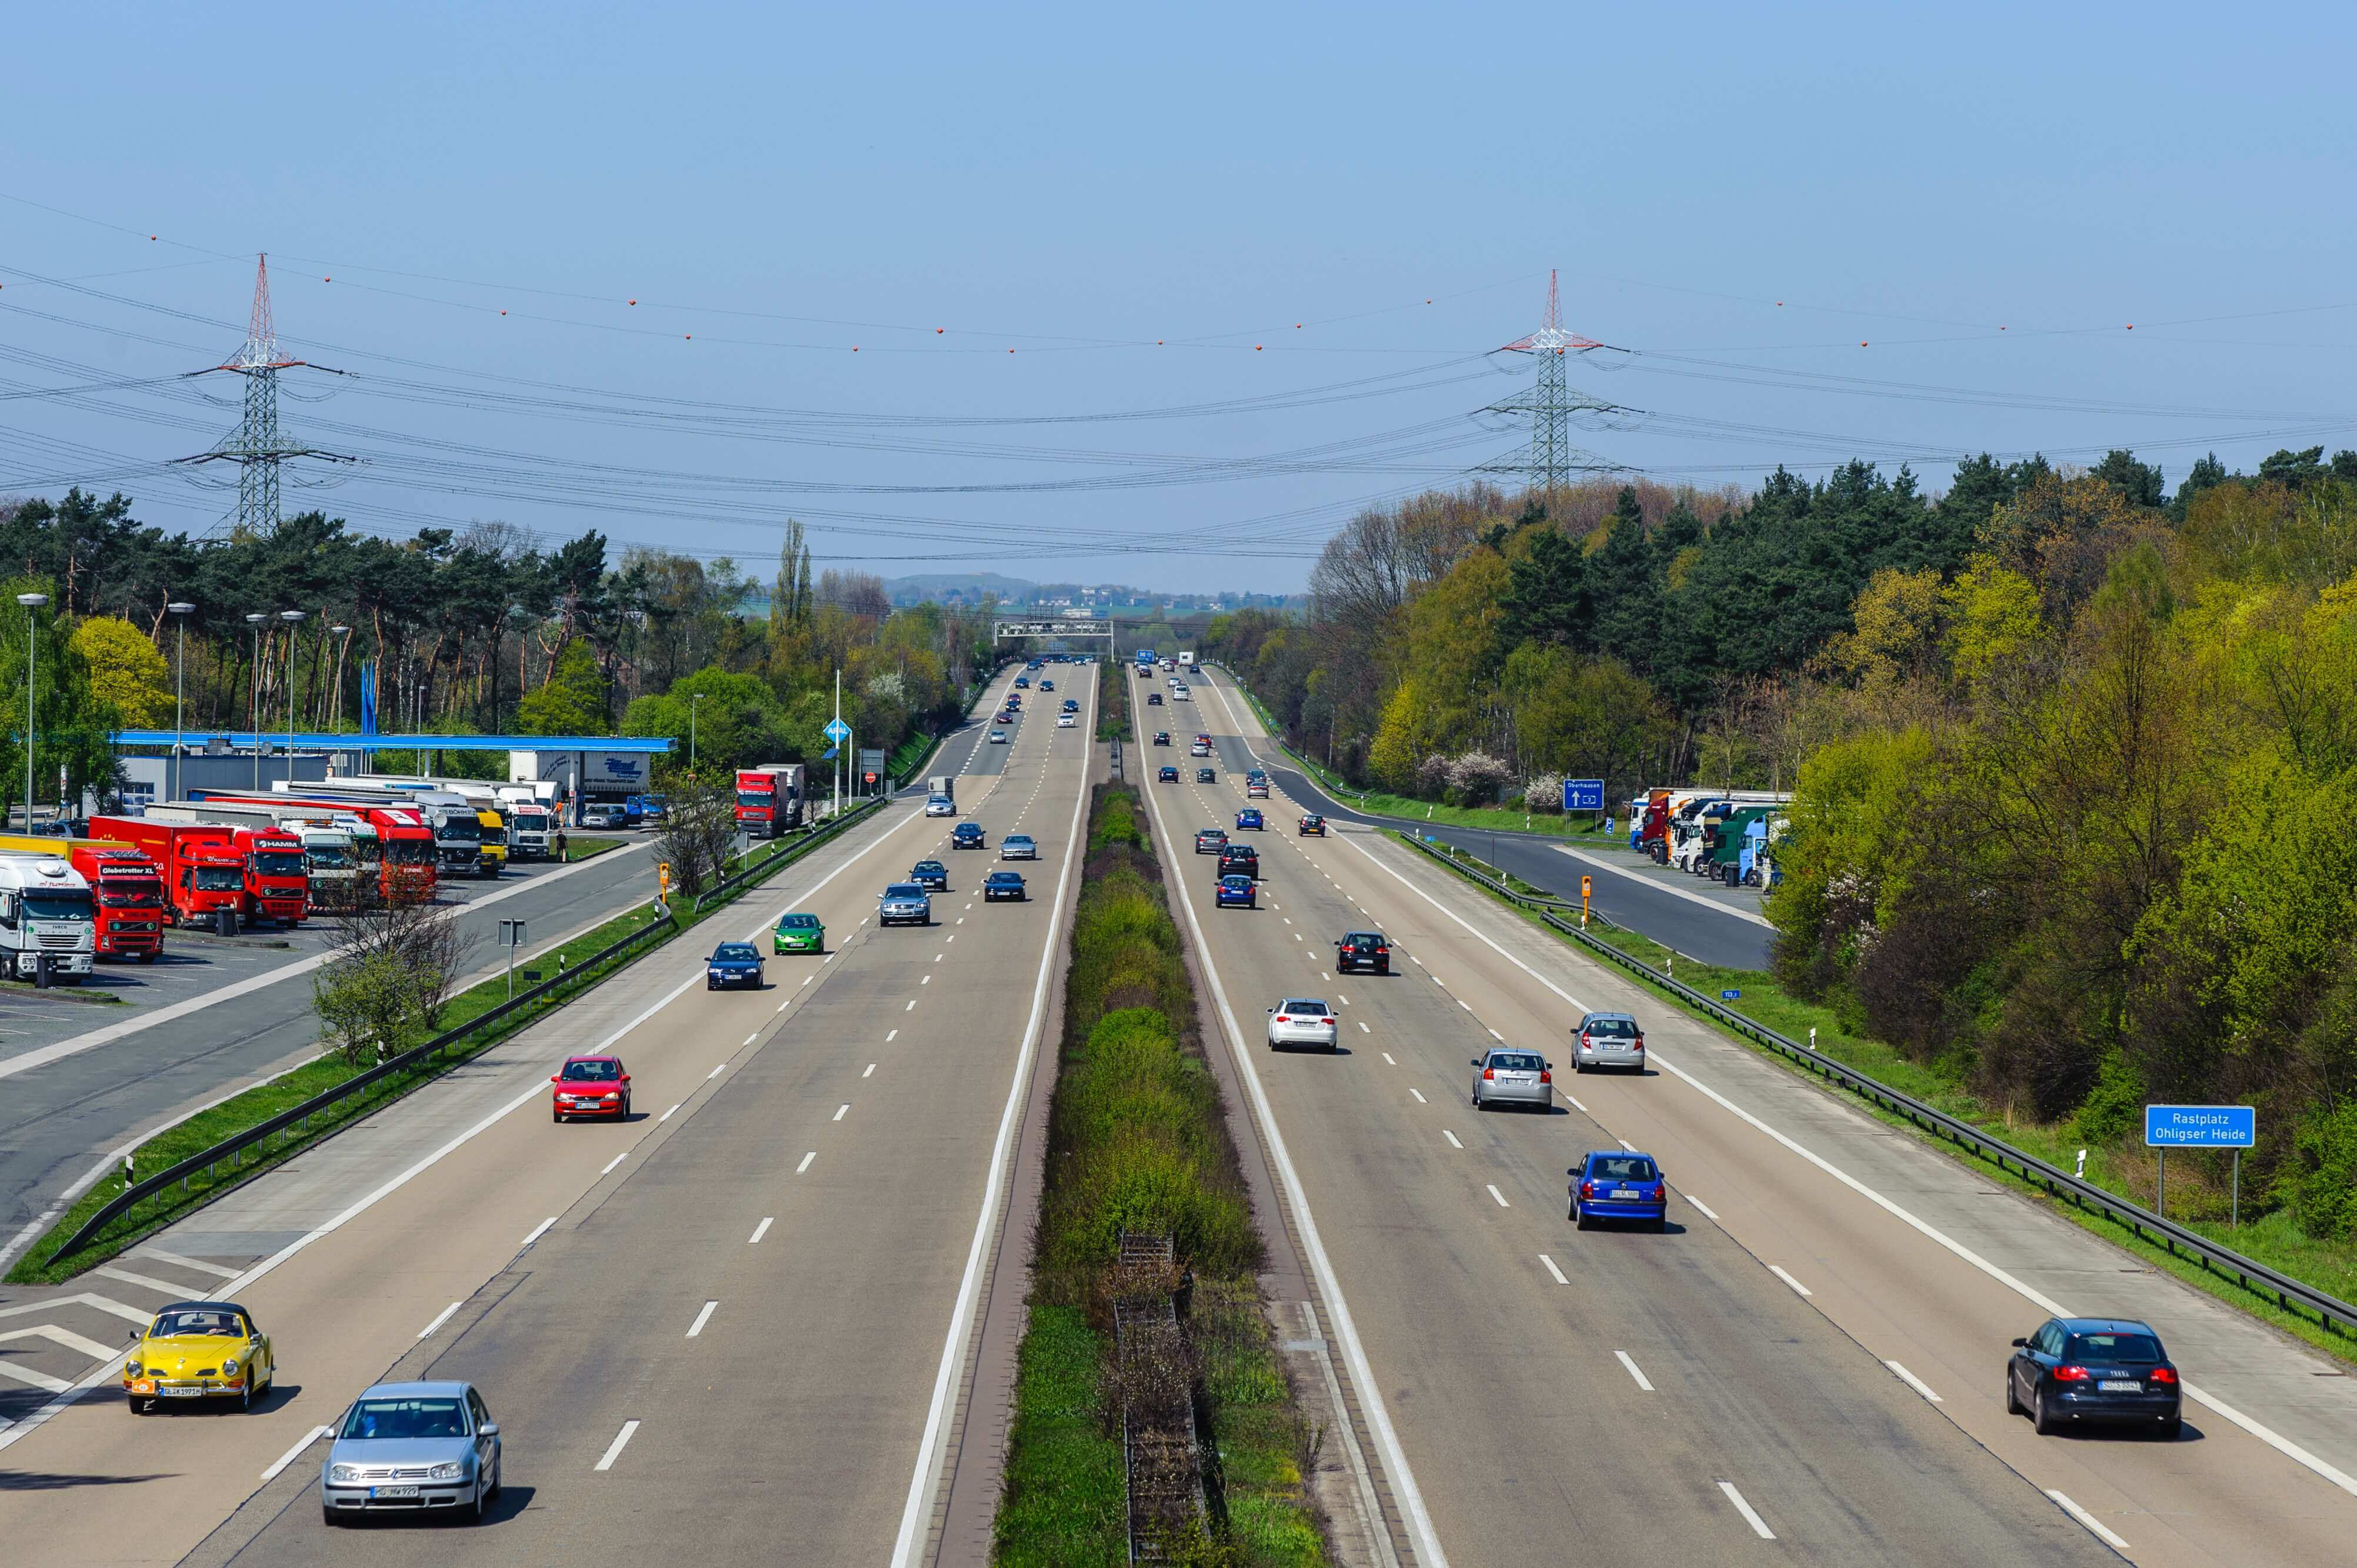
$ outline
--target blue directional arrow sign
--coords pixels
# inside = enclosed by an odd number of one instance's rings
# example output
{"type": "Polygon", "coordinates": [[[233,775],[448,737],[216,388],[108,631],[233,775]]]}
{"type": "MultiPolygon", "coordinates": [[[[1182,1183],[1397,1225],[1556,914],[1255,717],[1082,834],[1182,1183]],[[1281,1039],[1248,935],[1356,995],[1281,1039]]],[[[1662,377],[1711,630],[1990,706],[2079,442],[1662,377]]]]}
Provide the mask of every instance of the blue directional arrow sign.
{"type": "Polygon", "coordinates": [[[2147,1146],[2161,1147],[2250,1149],[2255,1143],[2255,1109],[2247,1106],[2147,1105],[2145,1138],[2147,1146]]]}
{"type": "Polygon", "coordinates": [[[1563,809],[1566,811],[1601,811],[1604,804],[1604,785],[1601,779],[1566,779],[1563,781],[1563,809]]]}
{"type": "Polygon", "coordinates": [[[851,727],[839,719],[832,720],[823,732],[825,737],[838,746],[852,734],[851,727]]]}

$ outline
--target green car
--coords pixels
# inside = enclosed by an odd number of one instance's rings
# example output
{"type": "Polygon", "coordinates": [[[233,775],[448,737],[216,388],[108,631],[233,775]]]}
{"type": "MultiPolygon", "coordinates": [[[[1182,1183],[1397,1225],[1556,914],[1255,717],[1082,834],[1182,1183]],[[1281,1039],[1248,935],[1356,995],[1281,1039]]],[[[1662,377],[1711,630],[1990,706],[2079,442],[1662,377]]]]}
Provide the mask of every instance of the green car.
{"type": "Polygon", "coordinates": [[[794,952],[824,952],[824,927],[816,916],[805,913],[789,913],[781,917],[773,934],[773,951],[777,954],[794,952]]]}

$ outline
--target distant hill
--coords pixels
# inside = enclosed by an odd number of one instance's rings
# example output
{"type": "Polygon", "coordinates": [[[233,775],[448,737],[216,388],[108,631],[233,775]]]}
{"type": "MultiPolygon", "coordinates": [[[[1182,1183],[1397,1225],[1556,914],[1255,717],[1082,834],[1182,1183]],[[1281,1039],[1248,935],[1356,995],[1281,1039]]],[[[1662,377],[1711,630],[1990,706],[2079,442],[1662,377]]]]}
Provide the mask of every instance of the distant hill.
{"type": "Polygon", "coordinates": [[[1019,601],[1039,586],[1034,583],[993,573],[944,573],[914,575],[888,580],[885,585],[891,601],[897,605],[910,605],[931,601],[977,601],[988,593],[1004,601],[1019,601]]]}

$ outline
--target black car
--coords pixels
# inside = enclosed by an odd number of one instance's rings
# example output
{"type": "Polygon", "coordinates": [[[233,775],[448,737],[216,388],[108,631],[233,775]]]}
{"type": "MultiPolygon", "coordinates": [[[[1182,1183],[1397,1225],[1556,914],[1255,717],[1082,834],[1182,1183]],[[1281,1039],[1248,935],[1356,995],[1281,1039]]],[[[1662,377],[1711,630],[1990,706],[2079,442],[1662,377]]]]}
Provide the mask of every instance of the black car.
{"type": "Polygon", "coordinates": [[[949,884],[946,869],[943,864],[934,859],[918,862],[913,867],[908,879],[923,886],[929,891],[947,891],[949,884]]]}
{"type": "Polygon", "coordinates": [[[1175,766],[1164,766],[1158,769],[1157,782],[1179,782],[1179,771],[1175,766]]]}
{"type": "Polygon", "coordinates": [[[1337,972],[1346,973],[1359,968],[1368,968],[1379,974],[1388,974],[1390,971],[1390,944],[1385,935],[1372,931],[1357,931],[1348,933],[1337,942],[1337,972]]]}
{"type": "Polygon", "coordinates": [[[1148,693],[1147,702],[1148,705],[1163,705],[1164,702],[1163,694],[1157,692],[1148,693]]]}
{"type": "Polygon", "coordinates": [[[1025,880],[1019,874],[1006,870],[994,870],[984,878],[983,894],[985,901],[1007,898],[1025,900],[1028,897],[1025,880]]]}
{"type": "Polygon", "coordinates": [[[1227,835],[1223,830],[1212,828],[1199,831],[1195,836],[1194,847],[1197,854],[1221,852],[1227,844],[1227,835]]]}
{"type": "Polygon", "coordinates": [[[2071,1423],[2141,1425],[2173,1442],[2181,1434],[2181,1383],[2155,1331],[2142,1321],[2104,1318],[2052,1318],[2026,1338],[2016,1338],[2007,1370],[2006,1402],[2008,1414],[2029,1413],[2040,1434],[2050,1434],[2071,1423]]]}
{"type": "Polygon", "coordinates": [[[1152,738],[1152,744],[1157,746],[1168,746],[1172,744],[1169,732],[1156,732],[1152,738]]]}
{"type": "Polygon", "coordinates": [[[1222,848],[1219,858],[1219,870],[1221,874],[1238,873],[1257,877],[1258,863],[1256,851],[1252,845],[1242,843],[1230,843],[1222,848]]]}
{"type": "Polygon", "coordinates": [[[1216,769],[1210,768],[1200,768],[1196,770],[1195,781],[1200,784],[1210,784],[1218,782],[1216,769]]]}
{"type": "Polygon", "coordinates": [[[985,847],[985,832],[977,822],[961,822],[954,827],[950,840],[952,850],[968,849],[979,849],[985,847]]]}

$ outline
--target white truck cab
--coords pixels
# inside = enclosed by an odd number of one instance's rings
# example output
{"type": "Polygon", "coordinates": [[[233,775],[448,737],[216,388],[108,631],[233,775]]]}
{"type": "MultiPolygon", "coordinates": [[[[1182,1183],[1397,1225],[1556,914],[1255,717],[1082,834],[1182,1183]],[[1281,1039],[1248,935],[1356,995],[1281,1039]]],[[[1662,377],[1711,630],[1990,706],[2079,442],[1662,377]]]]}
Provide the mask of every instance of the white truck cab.
{"type": "Polygon", "coordinates": [[[78,984],[92,972],[95,950],[95,906],[88,882],[61,857],[29,854],[0,854],[0,963],[10,977],[37,983],[48,976],[78,984]]]}

